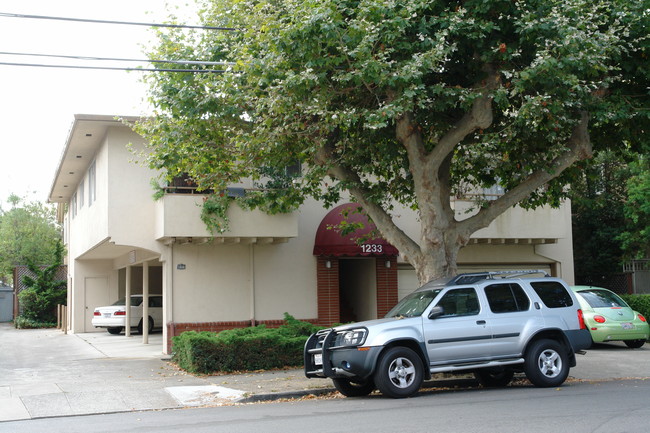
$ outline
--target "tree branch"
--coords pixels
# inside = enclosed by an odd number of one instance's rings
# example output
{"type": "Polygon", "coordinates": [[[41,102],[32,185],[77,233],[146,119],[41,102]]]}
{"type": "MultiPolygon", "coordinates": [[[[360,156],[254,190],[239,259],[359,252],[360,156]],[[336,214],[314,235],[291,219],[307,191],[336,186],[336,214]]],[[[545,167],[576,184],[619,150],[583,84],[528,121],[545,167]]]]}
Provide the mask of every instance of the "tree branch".
{"type": "Polygon", "coordinates": [[[573,129],[572,134],[567,142],[566,151],[554,159],[549,169],[539,169],[533,172],[517,186],[496,200],[492,201],[488,207],[482,209],[475,215],[458,223],[466,233],[472,233],[487,226],[498,216],[527,197],[534,191],[558,176],[566,169],[578,161],[592,157],[592,147],[588,131],[589,119],[588,112],[582,111],[580,120],[573,129]]]}
{"type": "Polygon", "coordinates": [[[481,83],[475,87],[481,90],[482,95],[475,100],[471,108],[446,134],[441,137],[429,156],[429,162],[433,167],[437,167],[454,148],[471,133],[478,129],[487,129],[493,122],[492,97],[491,92],[500,86],[500,76],[497,70],[493,66],[486,64],[483,68],[487,74],[486,79],[481,83]]]}

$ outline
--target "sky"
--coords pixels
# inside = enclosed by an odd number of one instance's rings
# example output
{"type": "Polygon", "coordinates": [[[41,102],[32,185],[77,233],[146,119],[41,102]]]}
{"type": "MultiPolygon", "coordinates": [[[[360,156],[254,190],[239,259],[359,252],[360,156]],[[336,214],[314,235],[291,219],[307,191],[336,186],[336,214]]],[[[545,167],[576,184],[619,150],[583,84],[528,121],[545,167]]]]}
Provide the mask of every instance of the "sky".
{"type": "MultiPolygon", "coordinates": [[[[8,209],[7,199],[12,193],[31,201],[46,201],[75,114],[132,115],[147,115],[146,86],[141,81],[143,72],[85,70],[0,65],[0,209],[8,209]]],[[[19,18],[0,16],[0,52],[144,59],[143,46],[150,46],[153,40],[153,31],[148,27],[19,18]]],[[[196,24],[193,0],[113,0],[109,2],[97,0],[0,0],[0,14],[35,15],[135,22],[160,23],[167,17],[169,8],[188,24],[196,24]]],[[[0,54],[0,62],[10,62],[48,64],[64,62],[58,59],[0,54]]],[[[90,62],[66,60],[66,64],[90,65],[90,62]]],[[[102,66],[117,66],[112,63],[101,62],[102,66]]],[[[120,63],[119,65],[133,67],[137,64],[120,63]]]]}

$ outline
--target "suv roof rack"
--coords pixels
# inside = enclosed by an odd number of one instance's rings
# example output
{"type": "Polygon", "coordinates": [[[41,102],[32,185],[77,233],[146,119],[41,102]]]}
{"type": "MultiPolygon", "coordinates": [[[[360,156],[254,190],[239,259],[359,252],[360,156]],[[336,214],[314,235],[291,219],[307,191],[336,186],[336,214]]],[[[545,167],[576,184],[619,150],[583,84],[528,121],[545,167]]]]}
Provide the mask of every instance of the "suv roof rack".
{"type": "Polygon", "coordinates": [[[538,270],[522,270],[500,271],[481,272],[473,273],[465,273],[459,274],[451,279],[446,285],[472,284],[482,280],[492,280],[497,278],[516,278],[524,275],[537,274],[543,274],[545,278],[550,276],[545,270],[536,269],[538,270]]]}

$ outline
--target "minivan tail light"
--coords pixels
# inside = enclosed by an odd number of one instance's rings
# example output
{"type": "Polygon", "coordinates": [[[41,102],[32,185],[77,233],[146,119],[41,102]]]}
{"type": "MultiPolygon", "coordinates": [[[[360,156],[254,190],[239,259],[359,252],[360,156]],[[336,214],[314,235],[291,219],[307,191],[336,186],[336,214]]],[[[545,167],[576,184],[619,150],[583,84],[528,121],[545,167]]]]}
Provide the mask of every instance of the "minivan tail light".
{"type": "Polygon", "coordinates": [[[580,328],[581,330],[585,329],[586,331],[587,327],[585,323],[583,311],[580,309],[577,310],[577,311],[580,328]]]}
{"type": "Polygon", "coordinates": [[[124,316],[126,315],[126,311],[117,311],[113,314],[116,316],[124,316]]]}

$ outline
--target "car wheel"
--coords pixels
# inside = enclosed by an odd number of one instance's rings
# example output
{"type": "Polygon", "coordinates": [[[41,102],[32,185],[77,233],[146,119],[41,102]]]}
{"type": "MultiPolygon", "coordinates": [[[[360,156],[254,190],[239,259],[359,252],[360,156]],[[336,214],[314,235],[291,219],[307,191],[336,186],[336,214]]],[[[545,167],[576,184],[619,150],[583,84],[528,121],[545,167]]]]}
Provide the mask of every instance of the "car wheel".
{"type": "Polygon", "coordinates": [[[340,393],[347,397],[356,397],[365,396],[371,393],[375,388],[374,382],[370,379],[363,381],[356,382],[348,379],[336,378],[337,379],[332,379],[335,387],[340,393]]]}
{"type": "Polygon", "coordinates": [[[642,339],[638,339],[640,340],[625,340],[624,342],[628,348],[640,348],[645,344],[646,340],[642,339]]]}
{"type": "Polygon", "coordinates": [[[123,327],[108,327],[107,329],[108,333],[115,335],[122,333],[123,327]]]}
{"type": "Polygon", "coordinates": [[[560,343],[554,340],[543,339],[534,342],[529,348],[525,357],[524,370],[527,377],[536,387],[551,387],[561,385],[567,378],[569,371],[569,366],[568,357],[564,348],[560,343]]]}
{"type": "Polygon", "coordinates": [[[474,371],[474,375],[481,385],[485,387],[505,387],[510,383],[514,375],[514,370],[503,367],[501,368],[485,368],[474,371]]]}
{"type": "MultiPolygon", "coordinates": [[[[150,334],[152,332],[154,325],[153,319],[150,317],[149,316],[148,325],[149,323],[148,332],[150,334]]],[[[141,319],[137,327],[138,333],[143,334],[143,320],[141,319]]]]}
{"type": "Polygon", "coordinates": [[[374,377],[374,381],[378,389],[385,395],[394,398],[403,398],[411,396],[419,390],[423,380],[423,366],[420,357],[411,349],[404,347],[393,347],[385,352],[380,359],[374,377]]]}

